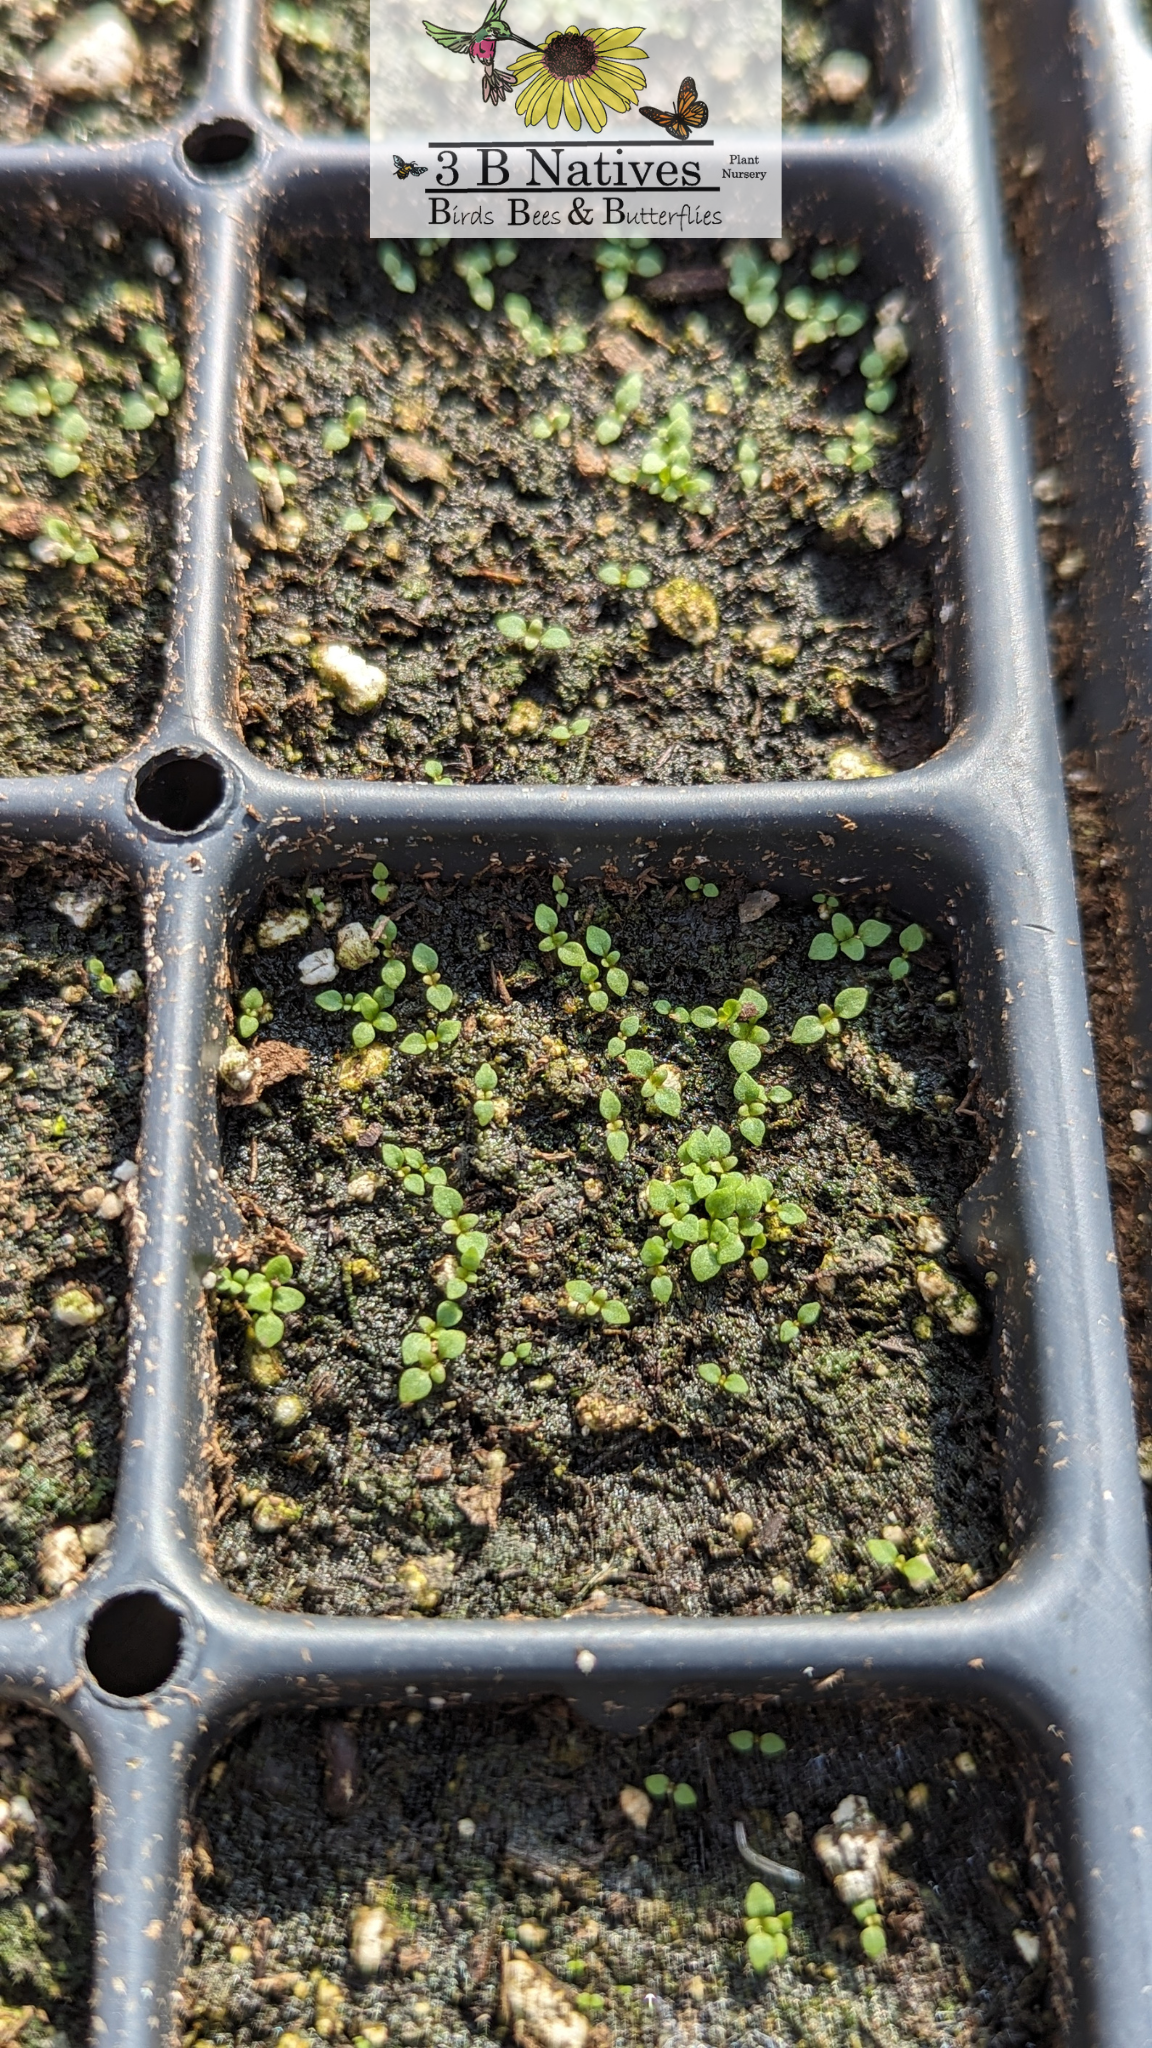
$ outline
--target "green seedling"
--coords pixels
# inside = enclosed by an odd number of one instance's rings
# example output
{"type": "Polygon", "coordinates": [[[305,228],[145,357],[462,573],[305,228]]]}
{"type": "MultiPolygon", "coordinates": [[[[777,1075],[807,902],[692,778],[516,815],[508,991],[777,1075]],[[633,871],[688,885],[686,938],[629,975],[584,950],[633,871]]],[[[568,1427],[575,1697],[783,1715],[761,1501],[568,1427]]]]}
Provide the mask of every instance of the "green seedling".
{"type": "Polygon", "coordinates": [[[862,1951],[870,1961],[878,1960],[887,1953],[887,1943],[881,1916],[875,1900],[871,1899],[857,1903],[852,1909],[853,1915],[861,1929],[860,1944],[862,1951]]]}
{"type": "Polygon", "coordinates": [[[816,280],[823,283],[835,278],[843,278],[854,274],[860,265],[861,255],[858,245],[850,244],[841,246],[825,245],[815,251],[809,263],[809,273],[816,280]]]}
{"type": "MultiPolygon", "coordinates": [[[[397,512],[396,501],[390,497],[374,498],[365,509],[353,508],[343,514],[340,521],[341,528],[347,534],[352,535],[366,531],[373,526],[388,524],[397,512]]],[[[282,486],[296,482],[296,474],[285,465],[277,465],[276,475],[282,486]]]]}
{"type": "Polygon", "coordinates": [[[478,1068],[474,1078],[475,1098],[473,1105],[473,1115],[480,1128],[488,1128],[502,1111],[506,1116],[508,1104],[495,1094],[499,1084],[498,1076],[494,1068],[486,1062],[478,1068]]]}
{"type": "Polygon", "coordinates": [[[849,917],[837,910],[831,916],[829,928],[818,932],[811,942],[808,955],[809,959],[823,962],[834,960],[840,953],[856,964],[864,959],[866,948],[875,948],[883,944],[891,935],[891,926],[876,919],[865,919],[857,929],[849,917]]]}
{"type": "Polygon", "coordinates": [[[683,401],[675,401],[666,418],[658,424],[638,464],[619,463],[609,472],[616,483],[639,486],[670,504],[685,502],[702,510],[707,509],[716,481],[711,473],[695,467],[693,453],[693,424],[691,412],[683,401]]]}
{"type": "Polygon", "coordinates": [[[517,1365],[531,1362],[533,1354],[533,1345],[527,1341],[522,1341],[507,1349],[501,1354],[499,1362],[501,1368],[505,1370],[511,1370],[517,1365]]]}
{"type": "Polygon", "coordinates": [[[591,1319],[599,1318],[606,1326],[614,1328],[629,1326],[630,1315],[625,1303],[617,1298],[610,1297],[605,1287],[593,1287],[588,1281],[568,1280],[565,1284],[562,1305],[573,1316],[591,1319]]]}
{"type": "Polygon", "coordinates": [[[115,991],[115,981],[107,971],[103,962],[97,956],[90,956],[84,963],[91,987],[103,995],[112,995],[115,991]]]}
{"type": "Polygon", "coordinates": [[[868,320],[868,307],[860,301],[848,301],[836,290],[815,291],[802,285],[789,291],[784,300],[784,312],[795,323],[792,340],[793,355],[798,355],[810,348],[819,346],[834,338],[850,338],[860,332],[868,320]]]}
{"type": "Polygon", "coordinates": [[[305,1296],[298,1287],[288,1284],[293,1279],[293,1267],[287,1256],[279,1255],[267,1261],[262,1268],[254,1272],[242,1265],[234,1269],[224,1266],[215,1275],[205,1275],[204,1288],[215,1292],[217,1299],[241,1312],[248,1321],[254,1341],[261,1349],[272,1350],[282,1341],[285,1328],[283,1317],[304,1307],[305,1296]]]}
{"type": "MultiPolygon", "coordinates": [[[[395,892],[396,885],[389,880],[390,871],[384,863],[377,861],[372,870],[373,880],[371,895],[382,904],[386,903],[395,892]]],[[[395,938],[395,926],[390,926],[391,936],[395,938]]]]}
{"type": "Polygon", "coordinates": [[[694,895],[698,894],[708,900],[715,900],[720,893],[718,885],[710,881],[706,881],[697,875],[693,875],[686,878],[684,885],[688,893],[694,895]]]}
{"type": "Polygon", "coordinates": [[[625,1067],[630,1076],[641,1081],[641,1096],[652,1108],[669,1117],[678,1118],[683,1112],[682,1087],[682,1075],[679,1069],[669,1062],[657,1063],[647,1051],[639,1047],[626,1049],[622,1055],[625,1067]]]}
{"type": "Polygon", "coordinates": [[[627,566],[615,561],[609,561],[602,564],[597,572],[599,581],[608,588],[633,590],[647,588],[652,582],[651,570],[640,564],[627,566]]]}
{"type": "Polygon", "coordinates": [[[406,1369],[400,1377],[398,1396],[401,1406],[411,1406],[428,1397],[435,1386],[443,1385],[447,1364],[463,1355],[466,1348],[466,1337],[458,1327],[462,1312],[453,1300],[444,1300],[437,1309],[435,1318],[420,1316],[416,1328],[404,1337],[401,1349],[402,1362],[406,1369]]]}
{"type": "Polygon", "coordinates": [[[870,1559],[883,1571],[897,1571],[915,1591],[920,1591],[936,1582],[937,1576],[928,1558],[918,1552],[906,1557],[894,1543],[885,1538],[869,1538],[865,1546],[870,1559]]]}
{"type": "Polygon", "coordinates": [[[272,1008],[267,999],[259,989],[251,988],[240,999],[236,1024],[236,1034],[242,1040],[247,1041],[255,1036],[261,1025],[271,1021],[273,1013],[272,1008]]]}
{"type": "MultiPolygon", "coordinates": [[[[573,320],[566,321],[555,331],[549,329],[533,309],[529,300],[521,294],[514,293],[506,296],[504,303],[505,316],[534,357],[538,360],[557,355],[579,354],[588,346],[586,330],[573,320]]],[[[570,424],[571,414],[565,412],[564,425],[570,424]]],[[[550,434],[537,435],[536,438],[549,438],[550,434]]]]}
{"type": "Polygon", "coordinates": [[[491,311],[495,303],[495,289],[491,279],[492,270],[506,268],[515,262],[519,252],[519,245],[512,240],[500,239],[493,243],[483,242],[466,245],[458,249],[453,258],[453,268],[466,284],[473,303],[485,311],[491,311]]]}
{"type": "Polygon", "coordinates": [[[697,1795],[690,1785],[682,1781],[674,1782],[666,1774],[657,1772],[644,1777],[644,1789],[654,1801],[670,1798],[673,1804],[682,1809],[692,1809],[698,1805],[697,1795]]]}
{"type": "Polygon", "coordinates": [[[819,1319],[821,1314],[821,1304],[807,1301],[797,1311],[794,1319],[786,1319],[780,1325],[777,1332],[778,1340],[785,1345],[795,1342],[804,1329],[812,1327],[819,1319]]]}
{"type": "Polygon", "coordinates": [[[579,969],[579,978],[586,991],[589,1007],[600,1015],[609,1008],[609,993],[620,998],[626,995],[630,984],[628,975],[619,965],[620,953],[613,948],[610,933],[595,925],[588,926],[584,934],[584,943],[570,938],[560,927],[557,912],[549,905],[537,905],[534,914],[535,927],[543,934],[538,950],[545,953],[555,953],[560,965],[579,969]],[[601,986],[601,972],[606,986],[601,986]]]}
{"type": "Polygon", "coordinates": [[[342,417],[326,422],[322,434],[322,445],[326,453],[336,454],[347,448],[353,439],[363,436],[368,423],[368,408],[365,400],[356,396],[348,402],[342,417]]]}
{"type": "Polygon", "coordinates": [[[750,1391],[749,1383],[740,1372],[725,1373],[719,1365],[709,1360],[698,1365],[697,1369],[700,1379],[712,1387],[716,1387],[733,1396],[747,1396],[750,1391]]]}
{"type": "Polygon", "coordinates": [[[909,349],[906,332],[897,320],[881,322],[874,333],[871,346],[860,358],[860,371],[866,382],[865,406],[871,414],[882,414],[889,409],[897,394],[896,377],[909,361],[909,349]]]}
{"type": "Polygon", "coordinates": [[[643,395],[643,379],[639,371],[632,371],[617,384],[612,410],[598,419],[594,429],[595,438],[601,446],[610,446],[619,440],[628,421],[640,407],[643,395]]]}
{"type": "Polygon", "coordinates": [[[552,652],[567,650],[571,645],[571,638],[566,629],[557,625],[547,626],[540,617],[525,619],[522,615],[512,613],[499,615],[495,621],[498,633],[528,654],[542,650],[552,652]]]}
{"type": "Polygon", "coordinates": [[[790,1042],[799,1045],[815,1045],[827,1038],[834,1039],[842,1034],[843,1024],[856,1018],[862,1014],[868,1003],[868,989],[850,987],[840,991],[835,997],[833,1005],[819,1004],[816,1013],[802,1015],[795,1023],[790,1034],[790,1042]]]}
{"type": "Polygon", "coordinates": [[[778,1915],[774,1897],[762,1883],[755,1882],[748,1888],[744,1902],[744,1928],[748,1961],[754,1973],[760,1975],[787,1959],[793,1916],[790,1910],[778,1915]]]}
{"type": "Polygon", "coordinates": [[[606,1145],[609,1155],[615,1162],[620,1163],[627,1156],[629,1148],[629,1138],[623,1122],[621,1100],[611,1089],[605,1088],[599,1097],[599,1112],[606,1125],[606,1145]]]}
{"type": "Polygon", "coordinates": [[[769,1758],[775,1758],[785,1753],[787,1745],[778,1734],[767,1732],[758,1738],[751,1730],[739,1730],[729,1734],[730,1745],[740,1754],[750,1754],[758,1748],[761,1754],[769,1758]]]}
{"type": "Polygon", "coordinates": [[[383,1143],[380,1148],[381,1163],[387,1171],[395,1176],[404,1192],[416,1197],[422,1197],[446,1185],[448,1176],[442,1167],[427,1164],[420,1149],[412,1147],[400,1147],[391,1143],[383,1143]]]}
{"type": "Polygon", "coordinates": [[[438,759],[428,758],[423,763],[423,772],[426,778],[435,784],[449,785],[453,782],[453,778],[445,772],[444,766],[438,759]]]}
{"type": "Polygon", "coordinates": [[[533,416],[527,424],[527,431],[533,439],[543,442],[565,433],[571,424],[572,414],[568,408],[555,403],[544,413],[533,416]]]}
{"type": "Polygon", "coordinates": [[[98,560],[98,550],[93,542],[77,523],[61,516],[47,515],[41,519],[39,533],[30,543],[29,554],[41,567],[54,568],[71,564],[81,568],[98,560]]]}
{"type": "Polygon", "coordinates": [[[769,1108],[783,1107],[793,1100],[792,1091],[780,1084],[765,1088],[748,1073],[740,1073],[737,1078],[733,1092],[741,1113],[738,1128],[741,1137],[751,1146],[760,1147],[763,1143],[768,1128],[764,1112],[769,1108]]]}
{"type": "Polygon", "coordinates": [[[591,727],[591,719],[587,717],[578,717],[566,722],[561,722],[548,730],[548,738],[558,745],[566,745],[575,740],[585,738],[591,727]]]}
{"type": "MultiPolygon", "coordinates": [[[[697,1130],[679,1148],[678,1157],[684,1172],[678,1181],[651,1180],[645,1197],[662,1235],[648,1239],[641,1249],[641,1261],[657,1280],[669,1280],[663,1269],[672,1253],[690,1245],[690,1270],[700,1284],[714,1279],[724,1267],[749,1256],[753,1277],[761,1281],[768,1277],[768,1265],[761,1255],[767,1243],[789,1241],[792,1231],[807,1224],[807,1213],[797,1205],[777,1198],[770,1182],[761,1176],[738,1173],[728,1134],[716,1126],[707,1132],[697,1130]]],[[[653,1293],[658,1302],[670,1298],[671,1286],[657,1291],[653,1283],[653,1293]]]]}
{"type": "MultiPolygon", "coordinates": [[[[326,987],[314,999],[317,1007],[328,1014],[353,1013],[357,1019],[351,1034],[353,1046],[358,1050],[365,1050],[381,1033],[392,1034],[398,1027],[392,1012],[398,991],[405,979],[407,970],[402,960],[388,959],[379,970],[379,986],[371,993],[344,993],[326,987]]],[[[389,921],[384,930],[385,946],[389,945],[396,936],[396,927],[389,921]]]]}
{"type": "Polygon", "coordinates": [[[847,417],[842,423],[841,429],[825,442],[824,457],[829,466],[846,468],[855,474],[871,474],[877,466],[879,448],[895,446],[900,438],[899,430],[884,425],[870,411],[847,417]]]}
{"type": "Polygon", "coordinates": [[[396,290],[405,294],[413,294],[417,288],[417,276],[414,268],[406,259],[395,241],[385,240],[378,245],[378,259],[380,266],[396,290]]]}
{"type": "Polygon", "coordinates": [[[651,246],[645,238],[606,239],[598,244],[595,257],[596,266],[600,273],[604,297],[611,302],[625,296],[632,274],[647,279],[660,275],[665,267],[665,259],[661,249],[651,246]]]}
{"type": "Polygon", "coordinates": [[[922,949],[926,942],[927,935],[918,924],[911,924],[899,933],[899,942],[901,949],[901,954],[890,962],[888,971],[892,980],[897,981],[907,977],[911,968],[911,958],[922,949]]]}
{"type": "Polygon", "coordinates": [[[778,309],[777,287],[780,275],[779,267],[773,262],[765,261],[752,245],[744,243],[736,245],[722,254],[721,260],[729,274],[729,296],[743,306],[746,318],[758,328],[766,328],[778,309]]]}

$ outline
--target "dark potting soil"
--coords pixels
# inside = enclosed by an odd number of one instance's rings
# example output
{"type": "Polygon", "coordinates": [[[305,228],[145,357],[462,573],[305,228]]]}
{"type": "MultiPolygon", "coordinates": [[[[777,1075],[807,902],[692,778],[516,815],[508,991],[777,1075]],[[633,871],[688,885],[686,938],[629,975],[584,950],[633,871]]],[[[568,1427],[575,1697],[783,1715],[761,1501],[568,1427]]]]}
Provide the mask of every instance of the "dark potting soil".
{"type": "Polygon", "coordinates": [[[92,1936],[91,1869],[91,1782],[67,1732],[56,1720],[7,1705],[0,1707],[0,2014],[7,2038],[27,2048],[61,2048],[64,2042],[79,2044],[87,2035],[92,1936]]]}
{"type": "MultiPolygon", "coordinates": [[[[298,133],[365,131],[368,125],[369,0],[343,0],[341,5],[299,5],[296,0],[271,0],[268,15],[270,43],[264,86],[265,109],[298,133]]],[[[869,122],[877,112],[873,55],[874,8],[861,0],[783,0],[783,117],[787,126],[813,120],[869,122]]]]}
{"type": "Polygon", "coordinates": [[[1004,1565],[987,1314],[964,1289],[953,1255],[958,1201],[987,1154],[969,1103],[966,1038],[944,949],[931,938],[898,984],[887,971],[903,921],[860,962],[813,963],[809,945],[830,935],[816,908],[765,905],[724,881],[710,901],[681,882],[574,885],[562,928],[608,935],[631,982],[621,1003],[542,950],[534,909],[555,899],[544,878],[464,886],[404,885],[387,900],[399,936],[367,967],[318,989],[329,1002],[400,974],[396,1032],[355,1051],[359,1013],[325,1014],[300,979],[300,959],[334,945],[350,958],[381,909],[365,882],[345,879],[273,907],[237,942],[233,1000],[271,1009],[245,1053],[233,1047],[221,1096],[226,1174],[252,1228],[243,1263],[285,1257],[306,1302],[262,1348],[236,1299],[221,1304],[218,1566],[233,1586],[258,1602],[325,1612],[554,1615],[617,1594],[677,1614],[740,1614],[962,1599],[1004,1565]],[[690,1198],[700,1222],[659,1230],[648,1182],[681,1173],[677,1147],[714,1130],[735,1172],[760,1176],[762,1231],[712,1264],[707,1245],[706,1189],[690,1198]],[[484,1251],[459,1304],[465,1348],[411,1406],[397,1402],[424,1317],[454,1323],[456,1203],[484,1251]],[[863,1018],[812,1048],[790,1042],[794,1022],[851,985],[869,994],[863,1018]],[[735,1043],[707,1020],[746,988],[761,991],[763,1047],[735,1043]],[[242,1107],[260,1081],[251,1059],[267,1042],[268,1078],[310,1065],[242,1107]],[[762,1084],[763,1102],[736,1101],[735,1057],[763,1054],[739,1088],[762,1084]],[[423,1054],[415,1032],[458,1023],[459,1036],[423,1054]],[[433,946],[443,983],[421,981],[419,946],[433,946]]]}
{"type": "Polygon", "coordinates": [[[157,239],[124,232],[108,220],[80,227],[60,221],[0,235],[0,595],[6,627],[0,644],[0,753],[7,774],[81,770],[117,757],[144,729],[159,691],[168,615],[172,418],[183,375],[173,341],[178,333],[173,252],[157,239]]]}
{"type": "Polygon", "coordinates": [[[1050,1831],[1048,1791],[1000,1731],[968,1715],[912,1706],[860,1712],[823,1704],[818,1715],[763,1699],[707,1708],[674,1706],[639,1738],[613,1737],[581,1724],[559,1700],[523,1707],[434,1711],[424,1700],[340,1720],[269,1718],[243,1733],[213,1767],[199,1803],[194,1851],[198,1877],[185,1996],[191,2038],[223,2044],[333,2037],[454,2048],[502,2029],[535,2048],[619,2048],[633,2042],[774,2048],[955,2042],[1006,2048],[1065,2040],[1069,2009],[1060,1864],[1050,1831]],[[862,1952],[860,1920],[836,1893],[811,1842],[853,1794],[864,1838],[879,1850],[872,1961],[862,1952]],[[784,1957],[757,1975],[749,1965],[747,1911],[791,1913],[784,1957]],[[733,1845],[737,1816],[755,1850],[800,1873],[804,1889],[764,1891],[733,1845]],[[775,1737],[775,1755],[733,1749],[732,1734],[775,1737]]]}
{"type": "Polygon", "coordinates": [[[202,0],[128,0],[86,7],[69,0],[7,0],[0,7],[0,140],[21,143],[45,134],[72,143],[107,141],[131,135],[169,119],[180,102],[195,92],[205,6],[202,0]]]}
{"type": "Polygon", "coordinates": [[[405,778],[689,783],[885,773],[924,758],[944,737],[935,676],[930,548],[910,530],[920,437],[909,372],[882,373],[913,345],[914,310],[890,278],[860,269],[858,252],[780,244],[723,260],[715,244],[668,247],[665,272],[606,302],[601,277],[624,287],[637,252],[606,244],[602,271],[593,250],[503,242],[406,257],[391,243],[379,250],[405,289],[396,290],[369,247],[291,247],[266,272],[247,438],[266,509],[249,542],[247,666],[240,709],[248,740],[268,761],[306,773],[405,778]]]}
{"type": "Polygon", "coordinates": [[[0,871],[0,1344],[0,1602],[18,1603],[66,1589],[106,1540],[117,1467],[127,1308],[124,1233],[131,1225],[144,1028],[139,931],[133,907],[121,884],[107,876],[9,860],[0,871]],[[100,978],[85,964],[98,956],[105,971],[100,978]],[[53,906],[66,901],[72,917],[53,906]]]}

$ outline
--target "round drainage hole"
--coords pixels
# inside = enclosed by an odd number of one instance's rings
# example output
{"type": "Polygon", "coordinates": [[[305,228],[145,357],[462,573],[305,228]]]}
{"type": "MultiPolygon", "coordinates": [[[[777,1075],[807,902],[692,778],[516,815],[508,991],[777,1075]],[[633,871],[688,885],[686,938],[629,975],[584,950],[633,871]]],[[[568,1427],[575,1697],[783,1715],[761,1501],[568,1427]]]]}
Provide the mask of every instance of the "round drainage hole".
{"type": "Polygon", "coordinates": [[[197,126],[184,140],[183,149],[186,160],[198,169],[210,171],[234,167],[249,156],[255,140],[254,131],[243,121],[232,119],[223,119],[197,126]]]}
{"type": "Polygon", "coordinates": [[[203,826],[223,802],[226,789],[224,773],[218,762],[208,757],[175,754],[161,757],[143,767],[137,776],[135,794],[137,805],[146,818],[174,832],[192,832],[203,826]]]}
{"type": "Polygon", "coordinates": [[[181,1617],[155,1593],[143,1591],[118,1596],[98,1611],[89,1628],[85,1649],[86,1662],[94,1679],[106,1691],[120,1698],[135,1698],[156,1690],[170,1678],[179,1660],[182,1643],[181,1617]]]}

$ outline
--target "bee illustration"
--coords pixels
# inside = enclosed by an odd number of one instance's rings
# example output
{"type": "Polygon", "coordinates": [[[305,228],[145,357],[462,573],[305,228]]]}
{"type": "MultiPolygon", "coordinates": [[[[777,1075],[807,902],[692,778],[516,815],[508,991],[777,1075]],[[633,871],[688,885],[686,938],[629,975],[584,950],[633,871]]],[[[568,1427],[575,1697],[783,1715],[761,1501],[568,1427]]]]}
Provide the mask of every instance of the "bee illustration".
{"type": "Polygon", "coordinates": [[[698,98],[695,79],[686,76],[680,85],[675,112],[668,112],[645,105],[639,107],[639,113],[665,130],[668,135],[682,142],[689,141],[690,131],[707,126],[709,118],[709,106],[698,98]]]}
{"type": "Polygon", "coordinates": [[[404,180],[411,176],[419,177],[427,174],[429,166],[419,165],[414,162],[406,162],[398,155],[394,154],[393,159],[395,170],[395,175],[399,180],[404,180]]]}

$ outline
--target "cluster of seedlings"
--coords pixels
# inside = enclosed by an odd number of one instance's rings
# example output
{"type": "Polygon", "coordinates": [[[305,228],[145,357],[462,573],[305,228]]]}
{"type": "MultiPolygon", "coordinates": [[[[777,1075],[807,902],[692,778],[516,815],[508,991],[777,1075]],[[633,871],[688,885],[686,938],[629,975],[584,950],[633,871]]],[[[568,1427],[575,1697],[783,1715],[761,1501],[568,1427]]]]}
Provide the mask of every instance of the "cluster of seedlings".
{"type": "Polygon", "coordinates": [[[235,1024],[266,1015],[220,1062],[226,1167],[251,1232],[215,1285],[225,1295],[218,1564],[256,1600],[353,1612],[562,1613],[609,1586],[666,1611],[739,1613],[964,1598],[1003,1562],[990,1385],[981,1353],[988,1317],[956,1262],[956,1203],[984,1156],[947,957],[926,929],[869,904],[863,917],[827,893],[805,908],[694,874],[633,890],[523,883],[401,888],[380,862],[371,877],[272,904],[239,944],[235,1024]]]}
{"type": "Polygon", "coordinates": [[[183,1991],[189,2043],[239,2044],[276,2035],[285,2048],[319,2037],[457,2048],[493,2033],[531,2048],[622,2048],[638,2042],[788,2048],[817,2043],[983,2042],[994,2048],[1063,2036],[1069,2008],[1061,1866],[1051,1832],[1049,1792],[995,1727],[967,1716],[905,1706],[867,1714],[823,1705],[819,1716],[764,1698],[707,1709],[675,1704],[637,1738],[596,1733],[555,1700],[519,1709],[475,1709],[413,1696],[343,1720],[268,1719],[242,1734],[213,1766],[197,1812],[196,1889],[183,1991]]]}
{"type": "Polygon", "coordinates": [[[868,279],[856,246],[587,244],[570,247],[503,242],[286,248],[265,272],[247,434],[264,516],[249,538],[247,665],[240,708],[249,742],[269,760],[302,772],[434,779],[687,782],[886,773],[938,743],[927,699],[935,649],[926,539],[909,513],[920,444],[908,371],[916,320],[907,294],[868,279]]]}
{"type": "Polygon", "coordinates": [[[15,1603],[68,1590],[107,1543],[117,1465],[128,1284],[126,1248],[135,1215],[138,1099],[142,1076],[144,1011],[139,940],[133,911],[119,884],[85,875],[68,882],[46,865],[8,863],[0,874],[0,1461],[0,1602],[15,1603]]]}
{"type": "Polygon", "coordinates": [[[82,769],[119,755],[145,725],[159,690],[171,586],[168,552],[174,416],[185,382],[178,347],[176,258],[167,243],[100,220],[80,232],[62,222],[46,224],[31,238],[16,230],[0,236],[0,595],[6,628],[0,648],[0,745],[8,774],[82,769]]]}

